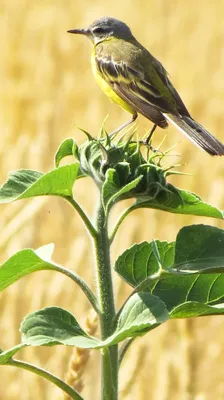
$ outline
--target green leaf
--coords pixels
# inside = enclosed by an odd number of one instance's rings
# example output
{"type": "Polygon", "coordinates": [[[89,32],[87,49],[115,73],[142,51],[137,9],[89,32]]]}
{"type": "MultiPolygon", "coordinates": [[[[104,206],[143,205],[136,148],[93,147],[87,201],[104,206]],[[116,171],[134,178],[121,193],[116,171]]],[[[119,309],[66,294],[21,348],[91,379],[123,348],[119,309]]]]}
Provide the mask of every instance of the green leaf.
{"type": "Polygon", "coordinates": [[[107,170],[106,174],[105,181],[102,187],[102,198],[104,206],[104,208],[106,208],[112,196],[119,191],[120,187],[120,184],[118,174],[114,169],[111,168],[107,170]]]}
{"type": "Polygon", "coordinates": [[[39,248],[36,252],[31,249],[25,249],[16,253],[16,254],[9,258],[6,262],[1,265],[0,270],[0,291],[2,291],[9,286],[21,278],[33,272],[43,270],[53,270],[57,266],[49,262],[52,252],[52,245],[48,246],[44,246],[41,251],[39,248]],[[42,251],[42,259],[40,255],[42,251]]]}
{"type": "Polygon", "coordinates": [[[168,320],[169,315],[164,303],[158,298],[148,293],[143,292],[139,292],[132,295],[128,300],[122,309],[118,320],[117,327],[113,335],[109,337],[105,342],[104,340],[104,345],[110,345],[118,343],[128,338],[132,337],[141,336],[145,334],[150,330],[154,328],[160,324],[168,320]]]}
{"type": "Polygon", "coordinates": [[[99,308],[97,300],[93,293],[82,279],[78,275],[71,271],[61,266],[51,262],[51,257],[53,250],[53,246],[51,243],[50,245],[44,246],[40,248],[35,251],[31,249],[25,249],[17,253],[7,260],[0,268],[0,291],[1,291],[21,278],[29,274],[30,273],[42,270],[53,270],[62,273],[74,281],[82,290],[87,297],[94,309],[98,312],[99,308]]]}
{"type": "MultiPolygon", "coordinates": [[[[62,142],[57,151],[55,157],[55,164],[56,168],[58,168],[61,160],[65,157],[70,156],[74,156],[78,161],[79,159],[79,149],[76,143],[73,139],[67,139],[63,142],[62,142]]],[[[86,177],[86,175],[81,171],[79,163],[78,162],[79,167],[78,172],[76,178],[77,179],[84,177],[86,177]]]]}
{"type": "Polygon", "coordinates": [[[70,138],[68,139],[67,139],[61,143],[55,155],[55,166],[58,167],[59,167],[60,161],[65,157],[69,156],[73,156],[73,150],[76,145],[75,141],[71,138],[70,138]]]}
{"type": "Polygon", "coordinates": [[[220,229],[213,227],[201,225],[196,225],[183,228],[179,233],[177,237],[176,248],[174,243],[170,243],[155,241],[163,269],[165,269],[160,276],[161,268],[159,264],[157,255],[152,252],[152,244],[144,242],[133,246],[122,254],[116,262],[115,268],[122,277],[124,279],[135,288],[146,291],[160,298],[165,304],[172,318],[189,317],[194,316],[223,314],[224,310],[223,306],[224,300],[224,276],[223,272],[224,262],[224,231],[220,229]]]}
{"type": "Polygon", "coordinates": [[[75,346],[83,348],[101,348],[109,346],[124,340],[129,337],[135,337],[146,333],[168,319],[168,313],[164,304],[160,299],[148,293],[137,293],[131,296],[123,308],[119,316],[116,330],[108,339],[101,341],[95,338],[88,336],[82,329],[73,315],[67,311],[57,307],[49,307],[27,315],[23,321],[20,330],[22,334],[22,345],[43,346],[51,346],[59,344],[75,346]]]}
{"type": "MultiPolygon", "coordinates": [[[[153,243],[144,242],[134,245],[128,249],[120,256],[118,258],[115,263],[115,270],[130,284],[135,287],[142,283],[146,279],[158,273],[160,267],[156,258],[153,251],[153,243]]],[[[173,264],[175,247],[175,242],[168,243],[157,240],[155,242],[160,255],[160,259],[164,268],[168,268],[173,264]]]]}
{"type": "Polygon", "coordinates": [[[210,305],[192,301],[190,301],[176,307],[172,310],[170,314],[170,318],[189,318],[198,316],[219,315],[224,314],[224,303],[218,305],[210,306],[210,305]]]}
{"type": "Polygon", "coordinates": [[[130,165],[126,162],[119,162],[121,163],[117,163],[116,167],[116,171],[119,177],[120,182],[121,186],[125,186],[129,178],[131,172],[130,169],[130,165]]]}
{"type": "Polygon", "coordinates": [[[207,274],[210,270],[213,274],[217,270],[219,272],[224,272],[224,230],[212,226],[204,225],[193,225],[182,228],[177,235],[175,257],[173,269],[180,272],[189,271],[202,272],[206,270],[207,274]]]}
{"type": "Polygon", "coordinates": [[[163,192],[161,192],[161,199],[159,195],[150,200],[144,200],[138,199],[134,208],[132,209],[143,208],[150,208],[157,209],[170,212],[172,213],[193,215],[211,217],[220,219],[224,219],[224,213],[217,208],[212,206],[207,203],[202,201],[200,197],[193,193],[185,191],[180,189],[176,189],[177,193],[170,191],[168,196],[164,202],[163,192]]]}
{"type": "Polygon", "coordinates": [[[105,181],[102,188],[102,199],[103,203],[106,213],[111,205],[120,199],[121,199],[124,194],[129,192],[136,187],[141,180],[142,179],[142,175],[128,183],[124,186],[121,186],[121,185],[117,171],[111,168],[107,170],[106,174],[105,181]]]}
{"type": "Polygon", "coordinates": [[[50,346],[60,344],[75,346],[85,348],[91,348],[95,347],[99,344],[98,340],[87,335],[82,329],[73,315],[67,311],[57,307],[48,307],[27,315],[24,319],[19,330],[23,333],[22,339],[22,343],[26,345],[39,346],[45,345],[50,346]]]}
{"type": "Polygon", "coordinates": [[[72,196],[72,189],[78,173],[79,166],[77,162],[76,164],[68,165],[60,167],[45,174],[42,174],[36,171],[28,170],[20,170],[10,173],[7,181],[0,189],[0,203],[6,203],[17,200],[38,196],[48,195],[61,196],[72,196]]]}
{"type": "MultiPolygon", "coordinates": [[[[220,304],[224,302],[224,274],[182,274],[174,275],[170,274],[163,279],[159,279],[155,282],[149,283],[147,289],[153,294],[161,299],[166,304],[167,308],[170,312],[177,307],[181,306],[185,303],[194,302],[202,303],[206,305],[214,306],[218,303],[220,304]]],[[[216,315],[218,310],[213,310],[216,315]]]]}
{"type": "Polygon", "coordinates": [[[20,344],[8,350],[3,352],[1,350],[0,355],[0,365],[3,364],[7,363],[13,356],[15,354],[22,348],[26,346],[24,344],[20,344]]]}

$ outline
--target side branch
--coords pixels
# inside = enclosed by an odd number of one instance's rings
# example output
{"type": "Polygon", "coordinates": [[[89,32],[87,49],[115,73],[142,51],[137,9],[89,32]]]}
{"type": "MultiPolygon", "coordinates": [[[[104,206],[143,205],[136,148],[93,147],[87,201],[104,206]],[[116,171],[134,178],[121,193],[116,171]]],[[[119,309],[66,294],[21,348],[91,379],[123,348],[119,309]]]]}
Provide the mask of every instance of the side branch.
{"type": "Polygon", "coordinates": [[[70,396],[71,399],[76,400],[85,400],[78,393],[63,381],[54,375],[45,370],[34,365],[29,363],[18,360],[14,360],[12,359],[6,363],[6,365],[13,366],[30,371],[40,376],[54,384],[60,388],[66,393],[70,396]]]}
{"type": "Polygon", "coordinates": [[[93,239],[96,239],[97,235],[97,232],[90,220],[79,204],[71,197],[67,196],[65,196],[64,199],[68,201],[78,213],[83,221],[83,222],[87,229],[90,235],[93,239]]]}

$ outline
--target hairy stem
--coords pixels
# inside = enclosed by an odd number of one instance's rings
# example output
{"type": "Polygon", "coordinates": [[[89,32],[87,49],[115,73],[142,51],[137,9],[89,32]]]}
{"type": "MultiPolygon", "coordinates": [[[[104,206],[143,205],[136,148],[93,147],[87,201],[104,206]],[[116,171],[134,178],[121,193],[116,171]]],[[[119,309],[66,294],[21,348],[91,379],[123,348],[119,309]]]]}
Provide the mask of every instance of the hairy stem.
{"type": "Polygon", "coordinates": [[[113,241],[118,230],[118,229],[123,221],[129,213],[136,209],[136,205],[135,204],[131,206],[122,213],[115,224],[115,225],[110,235],[109,241],[110,239],[110,243],[111,245],[113,241]]]}
{"type": "Polygon", "coordinates": [[[83,222],[89,233],[92,238],[95,239],[97,234],[95,227],[92,224],[90,220],[79,204],[72,198],[68,196],[63,198],[68,201],[78,213],[83,221],[83,222]]]}
{"type": "Polygon", "coordinates": [[[65,275],[70,278],[79,285],[79,286],[85,294],[87,297],[92,306],[98,315],[100,312],[100,311],[97,299],[93,292],[91,290],[88,286],[77,274],[72,271],[65,268],[61,266],[57,265],[53,264],[55,265],[49,267],[48,269],[57,271],[65,275]]]}
{"type": "Polygon", "coordinates": [[[60,379],[55,376],[47,371],[43,369],[29,363],[18,360],[12,360],[12,359],[7,362],[7,365],[12,366],[18,367],[32,372],[38,375],[51,382],[55,385],[62,389],[63,391],[69,395],[71,399],[76,400],[84,400],[75,390],[60,379]]]}
{"type": "MultiPolygon", "coordinates": [[[[114,327],[114,321],[116,313],[115,308],[110,259],[110,244],[108,236],[107,218],[101,203],[97,211],[96,225],[97,227],[97,238],[95,239],[96,265],[96,274],[98,289],[98,300],[101,312],[100,320],[101,324],[101,336],[103,340],[110,336],[112,334],[114,327]]],[[[114,345],[109,348],[102,351],[102,400],[117,400],[118,392],[118,346],[114,345]]]]}
{"type": "Polygon", "coordinates": [[[119,355],[119,368],[120,366],[122,361],[127,351],[135,339],[136,338],[131,338],[127,340],[123,345],[120,350],[119,355]]]}

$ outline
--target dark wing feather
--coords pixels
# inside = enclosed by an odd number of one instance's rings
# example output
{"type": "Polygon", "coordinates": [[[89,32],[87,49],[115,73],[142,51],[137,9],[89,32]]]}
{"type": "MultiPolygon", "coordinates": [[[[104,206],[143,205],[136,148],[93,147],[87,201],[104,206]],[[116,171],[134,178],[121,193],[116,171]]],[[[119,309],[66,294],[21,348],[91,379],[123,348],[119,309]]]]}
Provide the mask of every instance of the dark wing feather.
{"type": "Polygon", "coordinates": [[[122,83],[116,84],[118,83],[114,83],[112,87],[115,92],[124,100],[133,107],[134,110],[139,113],[143,115],[154,123],[162,128],[164,128],[168,126],[166,119],[160,111],[146,102],[140,98],[136,98],[136,95],[127,90],[127,86],[122,83]]]}
{"type": "Polygon", "coordinates": [[[169,90],[175,100],[177,109],[179,114],[190,117],[190,115],[187,109],[180,96],[170,81],[168,77],[168,73],[161,63],[154,57],[151,54],[152,59],[152,63],[157,72],[160,77],[160,78],[164,84],[169,90]]]}
{"type": "Polygon", "coordinates": [[[129,104],[131,105],[134,110],[152,121],[159,126],[163,128],[168,125],[166,120],[162,113],[163,112],[171,112],[173,109],[163,97],[156,87],[144,79],[144,73],[129,66],[124,61],[115,62],[111,56],[107,55],[96,54],[96,63],[99,71],[105,80],[119,96],[129,104]]]}

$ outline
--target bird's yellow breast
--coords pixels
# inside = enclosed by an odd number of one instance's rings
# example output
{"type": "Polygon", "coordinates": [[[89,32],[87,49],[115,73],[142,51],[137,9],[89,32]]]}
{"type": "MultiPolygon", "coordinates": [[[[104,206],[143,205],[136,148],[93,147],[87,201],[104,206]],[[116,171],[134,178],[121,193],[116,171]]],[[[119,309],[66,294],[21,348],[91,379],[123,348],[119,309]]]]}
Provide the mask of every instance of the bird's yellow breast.
{"type": "Polygon", "coordinates": [[[119,96],[116,93],[112,88],[101,75],[100,71],[98,70],[95,58],[95,48],[93,48],[91,59],[92,70],[95,78],[100,87],[105,94],[114,102],[130,113],[135,114],[136,113],[131,106],[127,103],[119,96]]]}

